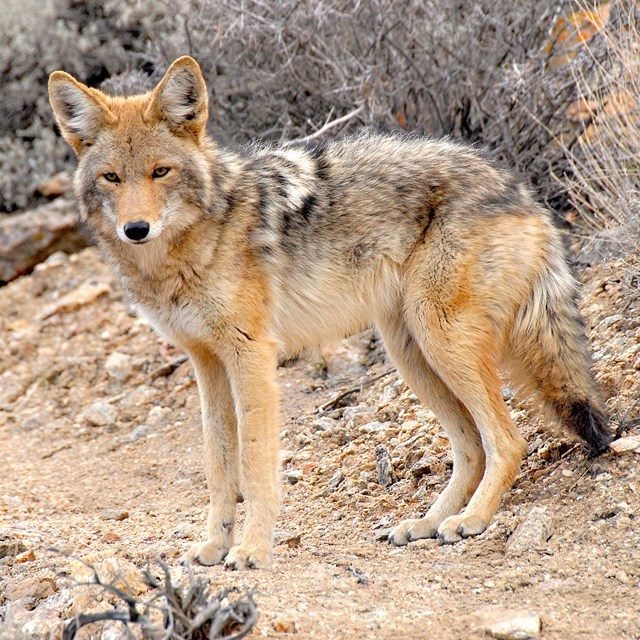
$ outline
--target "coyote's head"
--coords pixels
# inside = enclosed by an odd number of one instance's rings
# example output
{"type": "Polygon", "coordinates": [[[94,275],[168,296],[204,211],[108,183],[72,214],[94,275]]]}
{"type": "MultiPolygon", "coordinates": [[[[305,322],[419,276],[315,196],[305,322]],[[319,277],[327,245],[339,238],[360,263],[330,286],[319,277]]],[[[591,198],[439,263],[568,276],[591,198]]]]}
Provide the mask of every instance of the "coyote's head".
{"type": "Polygon", "coordinates": [[[205,132],[208,113],[208,102],[206,88],[199,66],[192,58],[185,56],[175,61],[154,90],[146,94],[132,97],[112,97],[84,85],[65,72],[57,71],[51,74],[49,82],[50,101],[62,134],[77,155],[79,163],[74,183],[82,216],[99,234],[113,240],[136,244],[152,241],[162,235],[168,237],[188,227],[208,206],[211,196],[211,181],[207,157],[213,147],[205,132]]]}

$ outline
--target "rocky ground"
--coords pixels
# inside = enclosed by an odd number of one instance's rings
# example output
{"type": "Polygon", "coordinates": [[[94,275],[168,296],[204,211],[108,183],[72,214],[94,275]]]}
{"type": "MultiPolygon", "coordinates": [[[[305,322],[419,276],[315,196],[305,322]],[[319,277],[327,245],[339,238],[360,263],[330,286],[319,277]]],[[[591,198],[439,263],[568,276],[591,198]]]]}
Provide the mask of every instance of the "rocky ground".
{"type": "MultiPolygon", "coordinates": [[[[371,331],[351,339],[322,354],[284,364],[277,372],[283,392],[282,470],[284,489],[272,570],[235,573],[216,567],[195,567],[214,592],[228,586],[254,590],[260,617],[250,637],[299,638],[424,638],[541,637],[547,639],[640,638],[640,479],[638,468],[640,449],[640,305],[621,263],[584,268],[584,311],[591,334],[597,372],[620,437],[613,452],[591,461],[582,446],[565,436],[554,436],[505,388],[505,394],[515,421],[529,440],[529,452],[515,486],[506,496],[493,523],[482,536],[447,547],[429,539],[395,549],[384,540],[385,530],[400,519],[423,513],[452,472],[448,444],[431,412],[421,406],[389,365],[371,331]]],[[[94,564],[105,580],[120,574],[138,596],[147,592],[136,572],[157,556],[170,565],[175,582],[187,576],[177,558],[204,533],[207,495],[202,464],[198,398],[192,368],[177,349],[162,342],[144,322],[132,316],[119,289],[93,248],[71,256],[58,253],[0,291],[0,639],[57,637],[64,621],[79,613],[113,607],[113,599],[76,585],[90,577],[86,567],[64,553],[94,564]]],[[[78,638],[125,638],[116,622],[88,626],[78,638]]]]}

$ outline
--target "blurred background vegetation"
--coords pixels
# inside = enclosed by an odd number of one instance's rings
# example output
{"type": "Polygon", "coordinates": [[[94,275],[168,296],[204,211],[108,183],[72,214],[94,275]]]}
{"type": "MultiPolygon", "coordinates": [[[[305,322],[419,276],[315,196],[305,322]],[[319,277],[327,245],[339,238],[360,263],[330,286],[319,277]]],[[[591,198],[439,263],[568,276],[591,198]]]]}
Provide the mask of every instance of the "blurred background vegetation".
{"type": "Polygon", "coordinates": [[[398,129],[465,139],[520,173],[559,217],[585,238],[596,239],[621,255],[637,254],[640,212],[640,8],[635,1],[588,2],[584,0],[187,0],[175,3],[164,0],[5,0],[0,36],[0,211],[7,213],[28,207],[40,199],[39,185],[57,171],[73,168],[73,159],[55,129],[46,94],[47,74],[60,67],[90,85],[115,93],[133,93],[150,89],[175,57],[187,53],[199,60],[208,83],[211,102],[210,131],[224,144],[244,143],[256,137],[279,141],[303,138],[325,128],[327,137],[367,127],[383,130],[398,129]]]}

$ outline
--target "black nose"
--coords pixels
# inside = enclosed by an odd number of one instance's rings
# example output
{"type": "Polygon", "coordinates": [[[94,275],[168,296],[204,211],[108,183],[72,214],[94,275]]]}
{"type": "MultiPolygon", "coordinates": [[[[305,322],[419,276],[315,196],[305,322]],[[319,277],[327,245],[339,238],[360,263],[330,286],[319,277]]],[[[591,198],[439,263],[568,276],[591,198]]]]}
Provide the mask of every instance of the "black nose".
{"type": "Polygon", "coordinates": [[[150,225],[146,221],[138,220],[140,221],[129,222],[124,225],[124,233],[129,239],[138,241],[144,239],[148,234],[150,229],[150,225]]]}

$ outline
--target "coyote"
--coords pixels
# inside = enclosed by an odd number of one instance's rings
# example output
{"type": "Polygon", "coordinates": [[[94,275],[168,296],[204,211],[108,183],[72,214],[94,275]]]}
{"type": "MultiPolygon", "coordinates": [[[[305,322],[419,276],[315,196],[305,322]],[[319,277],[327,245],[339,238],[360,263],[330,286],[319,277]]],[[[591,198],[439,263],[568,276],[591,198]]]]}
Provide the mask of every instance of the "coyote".
{"type": "Polygon", "coordinates": [[[450,482],[423,518],[402,521],[392,530],[389,540],[399,546],[423,537],[438,537],[446,544],[483,533],[515,478],[526,447],[501,396],[500,366],[515,387],[536,398],[545,415],[584,439],[596,455],[608,447],[607,421],[592,374],[583,325],[576,305],[576,285],[567,266],[561,240],[549,214],[508,171],[492,166],[474,150],[460,144],[411,136],[367,134],[314,145],[255,145],[242,150],[222,149],[206,133],[208,102],[206,86],[196,60],[185,56],[176,60],[152,92],[129,97],[113,97],[86,86],[60,70],[51,74],[49,85],[50,100],[61,132],[80,160],[74,181],[81,214],[138,310],[162,334],[185,349],[193,363],[201,396],[206,473],[210,496],[207,540],[192,547],[184,557],[208,565],[222,562],[235,569],[268,567],[272,560],[272,539],[279,506],[278,457],[280,416],[276,372],[279,355],[294,354],[375,324],[394,363],[415,394],[436,413],[451,443],[454,465],[450,482]],[[232,546],[237,502],[243,498],[247,509],[242,542],[232,546]]]}

